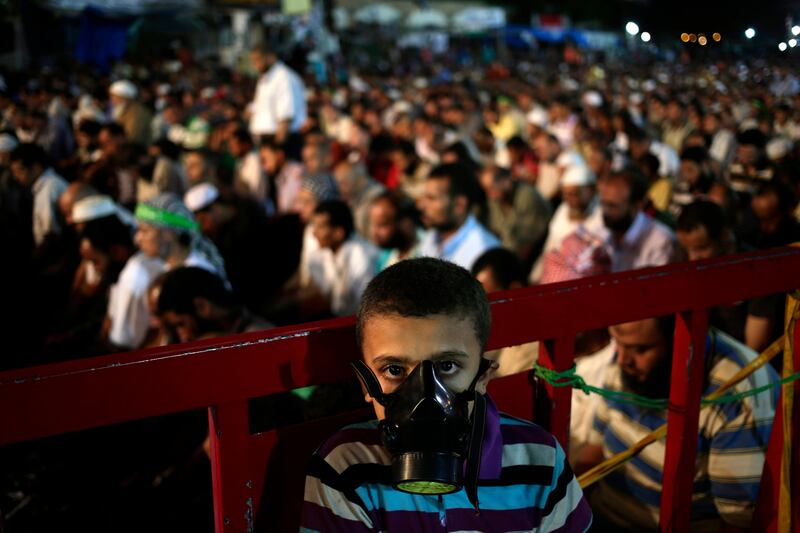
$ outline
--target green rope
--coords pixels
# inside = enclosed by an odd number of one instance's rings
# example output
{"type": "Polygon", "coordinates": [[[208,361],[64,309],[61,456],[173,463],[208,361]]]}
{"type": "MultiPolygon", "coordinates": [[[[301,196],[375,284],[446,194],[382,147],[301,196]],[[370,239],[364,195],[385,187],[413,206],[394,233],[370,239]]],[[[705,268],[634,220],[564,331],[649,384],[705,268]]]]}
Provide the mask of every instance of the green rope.
{"type": "MultiPolygon", "coordinates": [[[[667,408],[669,400],[649,398],[629,392],[619,391],[597,387],[587,384],[581,376],[577,374],[575,363],[570,369],[559,371],[544,367],[536,363],[534,367],[535,375],[554,387],[572,387],[582,391],[586,394],[594,393],[600,396],[623,403],[631,404],[650,409],[662,410],[667,408]]],[[[800,371],[797,372],[778,381],[738,393],[727,393],[715,399],[701,399],[701,405],[723,404],[742,400],[748,397],[753,396],[790,382],[800,379],[800,371]]]]}

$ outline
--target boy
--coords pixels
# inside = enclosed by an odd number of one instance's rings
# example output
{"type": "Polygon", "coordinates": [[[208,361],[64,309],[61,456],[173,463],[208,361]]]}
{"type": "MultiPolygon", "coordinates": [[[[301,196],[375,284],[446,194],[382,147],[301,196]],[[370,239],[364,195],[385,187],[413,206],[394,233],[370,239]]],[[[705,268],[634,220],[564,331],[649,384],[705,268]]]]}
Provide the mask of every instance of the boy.
{"type": "Polygon", "coordinates": [[[313,456],[307,477],[301,531],[586,531],[591,523],[591,511],[556,439],[538,426],[500,414],[484,393],[496,365],[481,358],[489,335],[491,318],[485,292],[467,271],[451,263],[429,258],[405,260],[383,271],[367,287],[360,306],[356,330],[364,361],[354,364],[367,392],[365,399],[373,404],[378,420],[346,427],[331,438],[313,456]]]}

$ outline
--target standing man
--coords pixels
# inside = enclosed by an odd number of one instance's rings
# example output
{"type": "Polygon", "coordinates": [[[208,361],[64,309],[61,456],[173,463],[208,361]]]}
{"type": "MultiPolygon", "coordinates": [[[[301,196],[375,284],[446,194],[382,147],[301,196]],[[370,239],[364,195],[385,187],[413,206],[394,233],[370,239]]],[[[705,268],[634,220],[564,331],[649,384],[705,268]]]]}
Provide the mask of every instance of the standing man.
{"type": "Polygon", "coordinates": [[[250,130],[251,135],[260,137],[264,136],[271,137],[278,143],[286,143],[289,158],[298,159],[302,138],[297,134],[305,122],[307,117],[304,85],[299,75],[279,60],[274,50],[262,46],[251,51],[250,58],[255,69],[260,75],[251,107],[250,130]]]}
{"type": "Polygon", "coordinates": [[[500,241],[478,222],[471,212],[472,207],[478,185],[468,169],[459,164],[444,164],[432,170],[425,183],[423,196],[420,201],[423,221],[428,230],[420,245],[420,255],[444,259],[466,268],[471,268],[475,260],[485,251],[500,245],[500,241]]]}

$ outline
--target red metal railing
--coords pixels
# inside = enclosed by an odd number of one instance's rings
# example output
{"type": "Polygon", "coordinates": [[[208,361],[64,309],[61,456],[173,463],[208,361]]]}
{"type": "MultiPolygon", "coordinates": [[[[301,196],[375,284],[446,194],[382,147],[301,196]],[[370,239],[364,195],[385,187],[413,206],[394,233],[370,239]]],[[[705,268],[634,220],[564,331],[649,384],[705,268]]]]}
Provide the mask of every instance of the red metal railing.
{"type": "MultiPolygon", "coordinates": [[[[289,522],[269,520],[273,527],[296,520],[305,465],[298,458],[307,456],[325,435],[362,412],[256,434],[249,434],[247,399],[284,392],[299,387],[329,383],[352,376],[347,363],[357,355],[351,317],[138,352],[97,357],[0,373],[0,445],[66,433],[120,422],[208,407],[216,531],[251,531],[262,500],[284,499],[289,522]],[[274,460],[280,452],[297,462],[274,460]],[[279,486],[272,476],[287,476],[279,486]]],[[[782,248],[700,262],[680,264],[499,293],[492,298],[493,326],[489,349],[542,340],[539,363],[562,371],[572,366],[576,333],[648,317],[677,314],[664,481],[661,505],[662,530],[684,531],[688,530],[703,365],[702,358],[690,356],[703,352],[709,307],[795,289],[800,283],[800,248],[782,248]]],[[[489,389],[502,409],[529,416],[533,413],[532,394],[526,375],[506,377],[501,385],[489,389]]],[[[550,428],[567,450],[571,389],[547,387],[547,397],[536,399],[551,411],[550,428]]],[[[776,505],[778,481],[773,474],[762,483],[762,512],[776,505]]],[[[782,443],[773,431],[769,456],[773,462],[782,443]]],[[[793,468],[797,480],[800,460],[795,446],[793,468]]],[[[795,384],[795,402],[800,404],[800,388],[795,384]]],[[[796,365],[800,369],[800,349],[795,353],[796,365]]],[[[768,461],[767,473],[776,466],[768,461]]]]}

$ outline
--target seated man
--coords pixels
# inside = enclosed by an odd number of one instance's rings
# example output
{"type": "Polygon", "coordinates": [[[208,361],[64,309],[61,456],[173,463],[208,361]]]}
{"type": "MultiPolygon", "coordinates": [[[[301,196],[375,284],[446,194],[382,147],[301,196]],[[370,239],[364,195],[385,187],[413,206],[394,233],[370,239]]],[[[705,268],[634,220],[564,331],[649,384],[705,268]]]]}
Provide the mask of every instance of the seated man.
{"type": "Polygon", "coordinates": [[[457,163],[441,165],[433,169],[424,184],[424,193],[420,201],[423,222],[428,229],[420,245],[420,255],[445,259],[465,268],[470,268],[476,259],[486,250],[500,245],[499,240],[493,235],[471,214],[478,190],[479,185],[469,168],[457,163]]]}
{"type": "MultiPolygon", "coordinates": [[[[709,323],[757,351],[764,350],[771,342],[782,334],[783,318],[785,296],[782,293],[755,298],[751,300],[716,306],[710,309],[709,323]]],[[[677,220],[677,237],[684,254],[691,261],[713,258],[749,250],[747,246],[737,243],[734,234],[728,226],[723,208],[713,201],[701,199],[685,206],[677,220]]]]}
{"type": "Polygon", "coordinates": [[[263,319],[254,315],[236,302],[233,294],[222,279],[216,274],[200,267],[180,267],[165,274],[162,280],[157,302],[157,310],[162,322],[178,342],[188,342],[199,339],[210,338],[232,334],[266,330],[275,327],[263,319]]]}
{"type": "Polygon", "coordinates": [[[500,414],[484,393],[496,364],[487,363],[481,356],[488,338],[491,316],[484,291],[468,272],[452,264],[431,258],[405,260],[383,271],[369,284],[360,306],[356,330],[364,359],[354,364],[367,391],[366,400],[372,403],[378,420],[345,428],[323,444],[313,456],[306,484],[302,523],[303,531],[425,531],[429,530],[516,531],[586,531],[591,524],[591,511],[556,439],[536,425],[500,414]]]}
{"type": "MultiPolygon", "coordinates": [[[[495,292],[519,288],[526,286],[525,273],[521,262],[514,252],[507,249],[498,247],[487,251],[478,258],[473,266],[471,271],[473,275],[481,284],[487,294],[495,292]]],[[[498,363],[499,367],[494,377],[502,377],[532,369],[538,357],[539,349],[539,342],[532,342],[520,345],[507,347],[487,352],[485,357],[498,363]]]]}
{"type": "Polygon", "coordinates": [[[321,203],[316,207],[312,221],[313,233],[320,247],[312,253],[310,275],[312,282],[319,290],[326,300],[330,311],[337,316],[345,316],[355,314],[362,295],[367,285],[377,272],[378,251],[376,247],[359,236],[355,231],[352,214],[347,204],[340,200],[332,200],[321,203]]]}
{"type": "MultiPolygon", "coordinates": [[[[770,435],[778,388],[745,399],[707,407],[700,412],[699,431],[691,522],[691,531],[719,531],[726,525],[725,531],[749,528],[764,462],[764,455],[770,435]]],[[[601,525],[613,531],[654,531],[658,526],[666,441],[660,440],[649,446],[638,456],[599,482],[589,493],[589,499],[601,525]]],[[[615,325],[610,330],[615,346],[615,355],[607,360],[602,387],[626,391],[650,398],[665,398],[669,396],[674,316],[615,325]]],[[[587,443],[581,450],[575,462],[576,471],[580,472],[627,448],[667,421],[667,411],[647,409],[604,398],[597,400],[597,409],[587,443]]],[[[754,352],[723,333],[710,329],[706,347],[706,395],[716,389],[756,357],[754,352]]],[[[777,381],[777,374],[766,364],[734,388],[739,393],[777,381]]]]}

